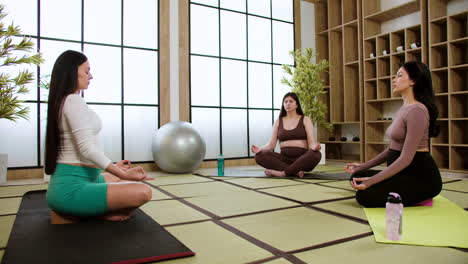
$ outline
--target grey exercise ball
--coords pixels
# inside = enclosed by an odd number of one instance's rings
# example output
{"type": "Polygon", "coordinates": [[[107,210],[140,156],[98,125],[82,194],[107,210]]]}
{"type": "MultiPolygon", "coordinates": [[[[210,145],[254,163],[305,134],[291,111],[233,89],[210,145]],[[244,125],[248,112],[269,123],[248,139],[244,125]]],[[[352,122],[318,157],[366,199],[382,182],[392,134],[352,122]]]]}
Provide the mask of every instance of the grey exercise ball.
{"type": "Polygon", "coordinates": [[[186,173],[191,172],[198,167],[205,157],[206,149],[205,141],[203,139],[190,123],[182,121],[175,121],[166,124],[159,128],[153,137],[152,146],[153,158],[157,165],[164,171],[172,173],[186,173]]]}

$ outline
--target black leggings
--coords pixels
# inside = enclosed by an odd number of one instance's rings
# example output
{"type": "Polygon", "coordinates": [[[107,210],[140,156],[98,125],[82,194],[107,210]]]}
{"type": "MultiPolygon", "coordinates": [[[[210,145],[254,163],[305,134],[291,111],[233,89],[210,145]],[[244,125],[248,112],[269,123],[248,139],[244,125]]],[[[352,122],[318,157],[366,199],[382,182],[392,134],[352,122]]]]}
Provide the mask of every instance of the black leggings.
{"type": "MultiPolygon", "coordinates": [[[[359,204],[365,207],[385,207],[386,201],[389,193],[394,192],[400,195],[405,206],[412,205],[434,197],[438,195],[442,188],[442,182],[439,170],[435,162],[429,152],[416,152],[412,162],[404,169],[391,177],[364,190],[357,191],[356,195],[356,199],[359,204]]],[[[364,170],[353,174],[350,179],[354,178],[371,177],[380,172],[379,170],[364,170]]],[[[391,164],[400,156],[401,152],[390,149],[387,161],[388,166],[391,164]]]]}

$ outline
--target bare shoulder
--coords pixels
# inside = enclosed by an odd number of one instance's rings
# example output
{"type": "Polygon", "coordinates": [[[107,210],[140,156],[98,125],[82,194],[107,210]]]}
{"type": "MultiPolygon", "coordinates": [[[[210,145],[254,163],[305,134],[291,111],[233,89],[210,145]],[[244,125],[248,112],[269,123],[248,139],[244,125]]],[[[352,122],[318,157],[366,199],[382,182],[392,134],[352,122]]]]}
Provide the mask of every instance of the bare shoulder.
{"type": "Polygon", "coordinates": [[[306,116],[304,116],[304,122],[303,120],[304,124],[312,124],[312,119],[311,121],[310,117],[306,116]]]}

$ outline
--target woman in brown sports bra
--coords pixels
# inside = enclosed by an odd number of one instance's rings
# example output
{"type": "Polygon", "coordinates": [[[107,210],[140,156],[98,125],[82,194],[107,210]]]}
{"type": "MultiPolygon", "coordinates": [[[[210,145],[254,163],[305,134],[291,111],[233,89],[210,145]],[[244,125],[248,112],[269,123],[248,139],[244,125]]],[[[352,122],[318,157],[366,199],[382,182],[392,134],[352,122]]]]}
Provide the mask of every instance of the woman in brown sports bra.
{"type": "Polygon", "coordinates": [[[275,121],[271,138],[267,144],[261,147],[253,145],[250,150],[255,153],[255,159],[258,164],[267,169],[264,173],[268,176],[282,177],[289,176],[294,176],[303,177],[305,171],[312,171],[321,159],[320,144],[315,141],[314,134],[314,128],[311,119],[304,115],[297,95],[291,91],[283,97],[283,102],[279,118],[275,121]],[[281,152],[279,153],[273,151],[279,139],[281,152]]]}

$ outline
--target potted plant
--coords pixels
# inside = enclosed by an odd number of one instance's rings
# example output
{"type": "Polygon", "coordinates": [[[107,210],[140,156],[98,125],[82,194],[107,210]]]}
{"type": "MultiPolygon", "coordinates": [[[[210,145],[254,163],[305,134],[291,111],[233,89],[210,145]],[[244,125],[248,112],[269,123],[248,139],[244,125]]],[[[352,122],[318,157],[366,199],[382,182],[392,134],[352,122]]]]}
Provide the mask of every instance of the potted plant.
{"type": "MultiPolygon", "coordinates": [[[[38,53],[34,53],[34,44],[31,39],[21,35],[20,27],[13,25],[6,26],[2,21],[7,15],[5,11],[5,6],[0,4],[0,95],[0,119],[6,119],[14,122],[21,118],[28,120],[29,108],[21,104],[23,101],[18,98],[19,95],[28,93],[29,91],[26,86],[34,80],[34,74],[26,69],[19,70],[16,74],[9,74],[14,70],[5,70],[9,67],[16,67],[20,68],[25,65],[38,65],[43,62],[42,56],[38,53]]],[[[0,184],[6,182],[7,158],[7,154],[0,154],[0,184]]]]}
{"type": "MultiPolygon", "coordinates": [[[[328,110],[327,106],[324,102],[320,100],[320,97],[326,93],[321,75],[324,72],[328,69],[329,65],[328,60],[322,60],[315,63],[316,54],[312,48],[307,48],[303,50],[297,49],[289,52],[294,60],[295,64],[294,66],[284,65],[282,67],[284,72],[288,74],[290,78],[283,77],[281,82],[291,87],[293,92],[297,94],[301,102],[301,105],[305,115],[310,117],[312,121],[317,128],[323,128],[327,130],[331,133],[333,130],[333,125],[327,121],[326,114],[328,110]]],[[[322,156],[325,157],[325,145],[321,143],[321,148],[322,156]]],[[[324,164],[324,158],[320,163],[324,164]]]]}

